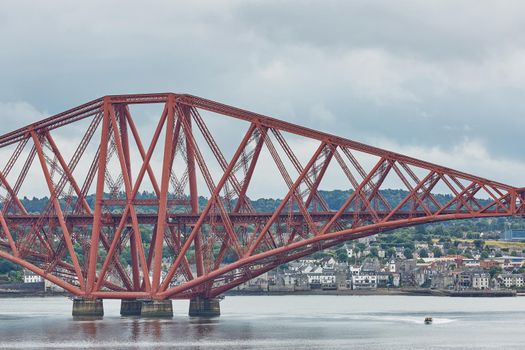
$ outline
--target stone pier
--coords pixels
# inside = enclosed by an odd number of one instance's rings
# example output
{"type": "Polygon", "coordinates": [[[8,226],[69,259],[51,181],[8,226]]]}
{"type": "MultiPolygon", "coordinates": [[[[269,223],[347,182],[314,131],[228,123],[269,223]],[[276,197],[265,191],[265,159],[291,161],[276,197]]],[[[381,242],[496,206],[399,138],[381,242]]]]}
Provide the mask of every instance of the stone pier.
{"type": "Polygon", "coordinates": [[[216,298],[210,298],[210,299],[198,297],[190,300],[189,312],[189,316],[194,317],[215,317],[220,316],[220,299],[216,298]]]}
{"type": "Polygon", "coordinates": [[[140,316],[141,314],[142,301],[141,300],[131,299],[122,299],[121,302],[120,312],[121,316],[140,316]]]}
{"type": "Polygon", "coordinates": [[[140,315],[143,317],[150,317],[169,318],[173,317],[172,300],[143,300],[142,302],[140,315]]]}
{"type": "Polygon", "coordinates": [[[73,304],[72,315],[75,317],[102,317],[104,314],[103,303],[103,299],[95,299],[73,298],[73,304]]]}

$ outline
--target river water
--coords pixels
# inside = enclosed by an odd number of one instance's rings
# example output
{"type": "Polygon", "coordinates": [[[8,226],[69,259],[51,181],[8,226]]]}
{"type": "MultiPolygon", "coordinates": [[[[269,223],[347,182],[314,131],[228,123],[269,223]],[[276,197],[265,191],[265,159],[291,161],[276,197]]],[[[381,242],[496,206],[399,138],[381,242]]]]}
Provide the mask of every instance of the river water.
{"type": "Polygon", "coordinates": [[[23,348],[78,349],[88,348],[111,349],[278,349],[411,349],[525,349],[525,298],[463,298],[416,296],[228,296],[221,303],[222,316],[210,320],[187,317],[188,301],[174,301],[174,318],[168,320],[129,318],[119,317],[119,300],[104,300],[105,318],[98,320],[75,320],[70,316],[72,302],[65,297],[41,298],[0,299],[0,348],[23,348]],[[434,318],[433,325],[425,325],[423,321],[428,314],[434,318]]]}

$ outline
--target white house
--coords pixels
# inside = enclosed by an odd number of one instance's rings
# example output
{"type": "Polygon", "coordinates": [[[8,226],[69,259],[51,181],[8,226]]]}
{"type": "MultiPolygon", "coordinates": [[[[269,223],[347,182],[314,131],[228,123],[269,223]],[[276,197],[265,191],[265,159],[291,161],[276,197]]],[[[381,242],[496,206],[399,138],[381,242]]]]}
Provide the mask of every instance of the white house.
{"type": "Polygon", "coordinates": [[[308,282],[310,285],[315,284],[313,285],[318,284],[319,286],[322,282],[321,281],[321,277],[323,274],[323,268],[319,266],[312,265],[308,265],[302,272],[308,277],[308,282]]]}
{"type": "Polygon", "coordinates": [[[501,283],[507,288],[514,287],[512,286],[519,287],[523,287],[524,285],[524,279],[523,275],[519,274],[503,274],[499,276],[500,278],[501,283]]]}
{"type": "Polygon", "coordinates": [[[326,271],[326,269],[320,277],[321,287],[324,289],[337,289],[336,278],[335,273],[331,270],[326,271]]]}
{"type": "Polygon", "coordinates": [[[42,277],[29,270],[25,269],[24,270],[24,283],[34,283],[43,282],[44,280],[42,277]]]}
{"type": "Polygon", "coordinates": [[[472,287],[475,289],[484,290],[489,288],[490,276],[488,273],[474,273],[472,277],[472,287]]]}
{"type": "Polygon", "coordinates": [[[377,275],[372,273],[358,273],[360,274],[352,275],[352,285],[353,289],[373,289],[377,288],[377,275]]]}
{"type": "Polygon", "coordinates": [[[396,271],[396,265],[395,260],[392,259],[388,264],[388,271],[391,273],[395,273],[396,271]]]}

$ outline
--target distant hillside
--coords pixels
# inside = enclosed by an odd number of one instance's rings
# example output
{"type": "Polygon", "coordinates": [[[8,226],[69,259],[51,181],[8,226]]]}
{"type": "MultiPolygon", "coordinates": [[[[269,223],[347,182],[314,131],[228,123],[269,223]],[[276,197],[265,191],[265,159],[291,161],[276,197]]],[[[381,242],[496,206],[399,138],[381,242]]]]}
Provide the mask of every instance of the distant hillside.
{"type": "MultiPolygon", "coordinates": [[[[328,205],[331,210],[336,210],[340,208],[353,192],[353,190],[342,190],[322,191],[319,192],[328,205]]],[[[281,202],[281,199],[265,198],[260,198],[251,201],[253,206],[257,212],[273,212],[281,202]]],[[[398,203],[408,195],[408,191],[395,189],[380,190],[381,195],[385,198],[392,207],[396,206],[398,203]]],[[[38,198],[34,197],[31,199],[24,197],[21,201],[29,212],[37,213],[43,210],[48,201],[48,197],[38,198]]],[[[450,201],[453,197],[449,195],[438,194],[434,196],[440,204],[444,204],[450,201]]],[[[145,191],[137,194],[137,199],[152,199],[156,196],[151,192],[145,191]]],[[[199,197],[199,203],[200,207],[204,207],[208,200],[204,197],[199,197]]],[[[94,195],[88,195],[87,202],[93,207],[95,197],[94,195]]],[[[477,199],[482,205],[487,204],[489,200],[477,199]]]]}

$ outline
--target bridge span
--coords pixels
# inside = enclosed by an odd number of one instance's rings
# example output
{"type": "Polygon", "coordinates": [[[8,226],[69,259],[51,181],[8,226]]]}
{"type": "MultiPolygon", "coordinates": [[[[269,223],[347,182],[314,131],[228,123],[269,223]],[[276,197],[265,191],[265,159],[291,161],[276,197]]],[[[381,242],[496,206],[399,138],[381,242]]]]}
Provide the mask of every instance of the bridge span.
{"type": "Polygon", "coordinates": [[[122,299],[122,315],[167,316],[172,315],[171,298],[190,299],[190,315],[216,315],[220,314],[218,297],[223,293],[279,265],[344,242],[397,228],[448,220],[505,216],[524,216],[525,189],[512,186],[269,117],[187,94],[160,93],[150,94],[106,96],[0,136],[0,257],[19,264],[75,295],[73,315],[103,315],[102,300],[106,298],[122,299]],[[265,211],[255,210],[252,201],[259,185],[276,183],[282,189],[275,207],[265,211]],[[336,208],[330,207],[320,191],[334,186],[342,183],[348,197],[336,208]],[[43,210],[33,211],[25,206],[21,198],[36,190],[46,194],[43,210]],[[405,195],[394,202],[385,198],[381,190],[393,187],[404,189],[405,195]],[[150,106],[160,107],[154,118],[150,106]],[[153,195],[145,198],[144,191],[151,191],[153,195]]]}

